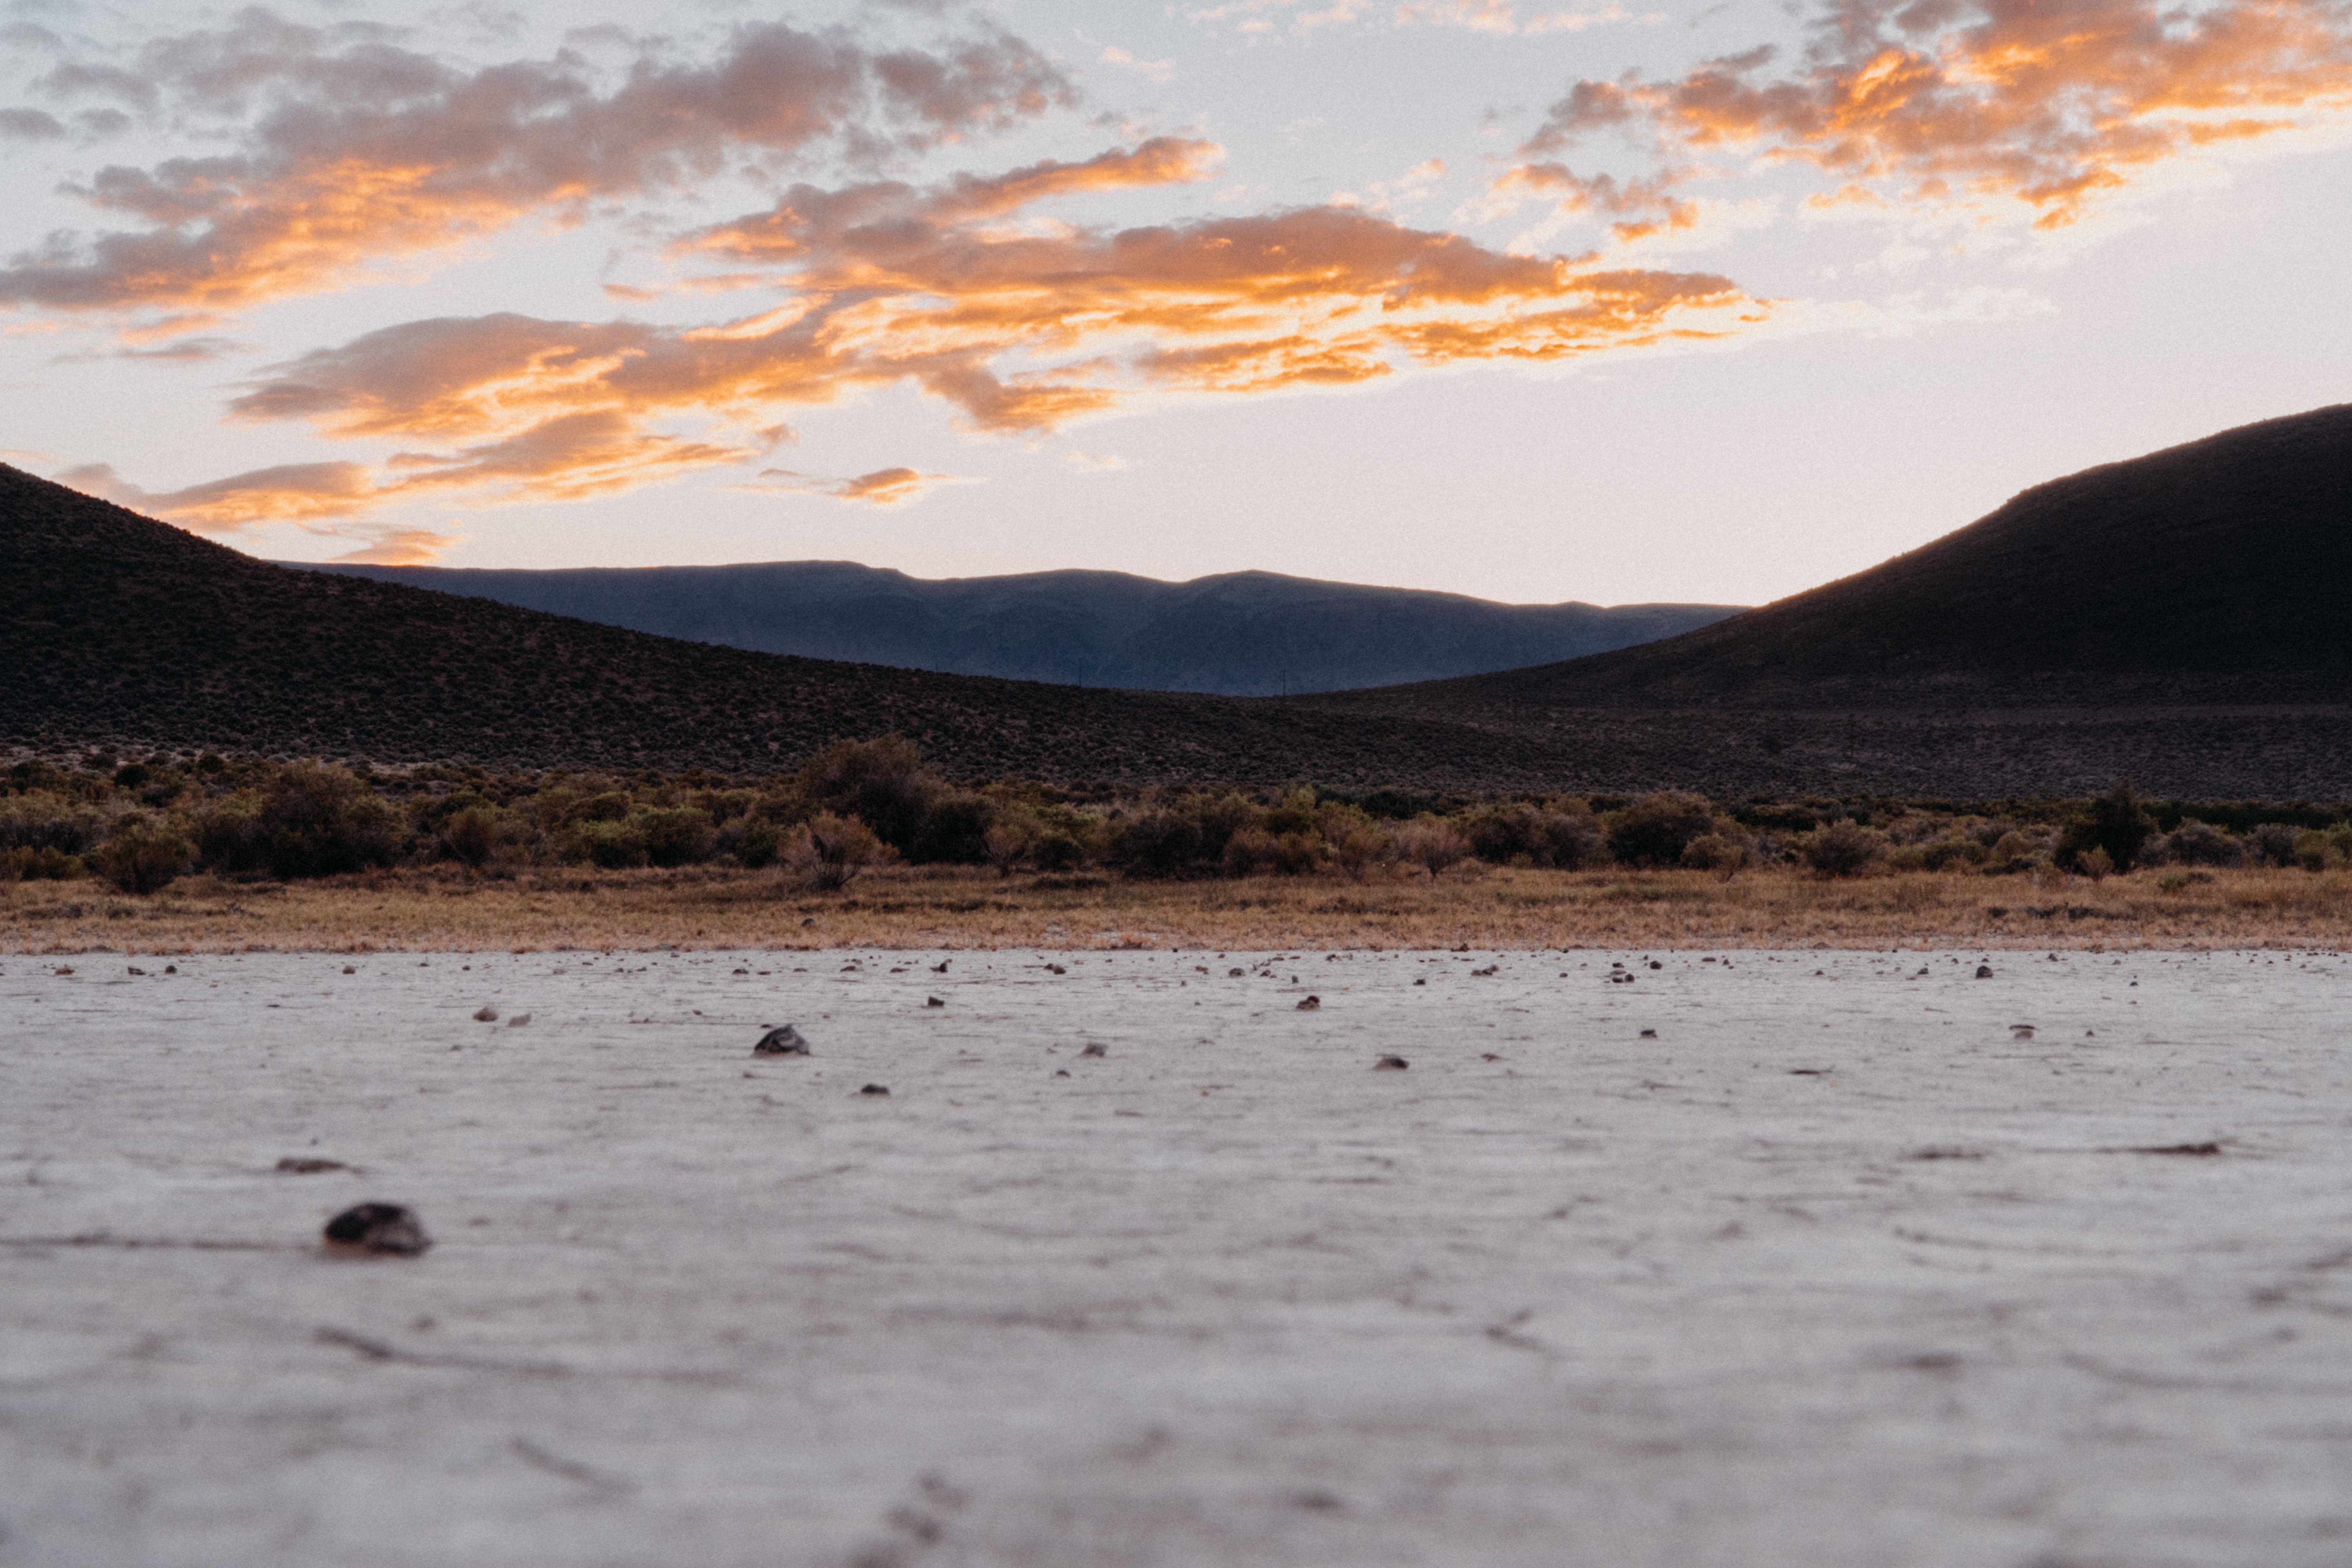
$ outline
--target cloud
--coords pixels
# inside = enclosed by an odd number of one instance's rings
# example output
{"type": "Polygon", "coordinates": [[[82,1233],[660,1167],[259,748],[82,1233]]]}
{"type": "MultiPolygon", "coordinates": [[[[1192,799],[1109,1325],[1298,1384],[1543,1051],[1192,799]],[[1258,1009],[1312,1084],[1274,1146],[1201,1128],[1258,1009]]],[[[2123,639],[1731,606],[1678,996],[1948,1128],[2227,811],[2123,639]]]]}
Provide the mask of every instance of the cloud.
{"type": "Polygon", "coordinates": [[[353,461],[331,461],[264,468],[169,492],[151,492],[121,479],[110,465],[95,464],[71,468],[55,476],[61,484],[200,532],[234,533],[257,524],[278,521],[304,523],[357,516],[380,499],[365,467],[353,461]]]}
{"type": "Polygon", "coordinates": [[[1634,72],[1614,82],[1580,81],[1556,104],[1522,154],[1544,158],[1608,128],[1648,132],[1669,156],[1750,149],[1764,161],[1808,164],[1847,184],[1890,186],[1913,208],[1997,198],[2025,204],[2039,228],[2057,228],[2079,219],[2102,193],[2128,185],[2159,165],[2207,150],[2342,122],[2352,114],[2352,10],[2336,0],[2221,0],[2191,12],[2152,0],[1841,0],[1817,16],[1802,61],[1781,72],[1769,47],[1709,62],[1680,79],[1654,83],[1634,72]]]}
{"type": "Polygon", "coordinates": [[[0,109],[0,141],[34,141],[63,138],[67,133],[64,124],[45,111],[18,108],[0,109]]]}
{"type": "MultiPolygon", "coordinates": [[[[1199,179],[1216,163],[1215,147],[1164,138],[1075,163],[1050,162],[920,187],[896,182],[788,189],[772,208],[704,228],[680,242],[686,258],[713,258],[786,298],[781,306],[701,325],[553,321],[509,312],[402,322],[275,366],[229,405],[241,422],[304,421],[330,438],[403,443],[365,483],[341,470],[312,477],[310,505],[366,508],[432,493],[474,504],[583,496],[746,462],[791,435],[782,413],[905,383],[944,401],[974,431],[1034,435],[1150,396],[1358,384],[1415,368],[1481,362],[1541,363],[1636,345],[1743,332],[1769,312],[1725,278],[1496,252],[1454,234],[1414,228],[1368,212],[1321,205],[1121,230],[1045,220],[1030,209],[1062,196],[1199,179]]],[[[888,470],[844,481],[788,473],[785,488],[854,499],[897,501],[945,477],[888,470]]],[[[166,498],[223,521],[245,498],[261,517],[288,516],[288,489],[222,480],[222,494],[166,498]]]]}
{"type": "Polygon", "coordinates": [[[1275,29],[1274,17],[1287,16],[1292,32],[1304,35],[1319,29],[1369,24],[1395,27],[1449,26],[1499,36],[1530,36],[1575,31],[1607,23],[1658,24],[1669,19],[1662,13],[1633,14],[1614,2],[1594,11],[1552,11],[1524,16],[1510,0],[1232,0],[1228,4],[1186,11],[1185,17],[1195,24],[1232,23],[1244,32],[1264,34],[1275,29]]]}
{"type": "MultiPolygon", "coordinates": [[[[646,44],[614,81],[577,51],[467,70],[394,46],[374,27],[313,28],[247,9],[230,26],[149,42],[131,68],[66,63],[37,84],[54,97],[106,95],[136,110],[226,124],[224,150],[143,167],[109,166],[68,192],[137,226],[86,239],[64,235],[0,268],[0,303],[73,311],[162,306],[219,310],[340,285],[389,258],[446,247],[536,214],[575,222],[596,202],[645,197],[691,185],[744,160],[772,163],[828,149],[859,164],[1013,124],[1074,98],[1066,77],[1023,41],[992,29],[925,49],[871,50],[842,31],[803,32],[779,22],[738,26],[712,58],[681,62],[646,44]]],[[[18,134],[47,135],[50,116],[15,110],[18,134]]]]}
{"type": "Polygon", "coordinates": [[[741,486],[737,489],[815,494],[843,500],[879,505],[893,505],[914,500],[940,484],[975,482],[946,474],[927,474],[907,467],[891,467],[850,479],[824,479],[782,469],[762,470],[761,478],[782,480],[775,484],[741,486]]]}
{"type": "Polygon", "coordinates": [[[385,565],[425,565],[435,563],[447,550],[462,541],[464,535],[447,534],[422,528],[388,528],[365,531],[370,542],[362,548],[330,559],[336,563],[358,563],[385,565]]]}

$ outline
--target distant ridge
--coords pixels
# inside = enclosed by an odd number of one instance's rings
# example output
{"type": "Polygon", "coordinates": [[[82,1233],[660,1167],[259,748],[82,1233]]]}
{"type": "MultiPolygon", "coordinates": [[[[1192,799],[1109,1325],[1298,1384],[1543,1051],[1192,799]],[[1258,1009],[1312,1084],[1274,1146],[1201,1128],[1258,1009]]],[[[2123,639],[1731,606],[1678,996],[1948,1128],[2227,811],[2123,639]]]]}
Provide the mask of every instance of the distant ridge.
{"type": "Polygon", "coordinates": [[[2263,422],[2031,488],[1980,521],[1863,573],[1670,639],[1565,663],[1318,700],[1318,705],[1366,715],[1439,714],[1526,734],[1551,733],[1579,711],[1620,708],[1836,710],[2011,709],[2136,710],[2345,704],[2352,700],[2352,404],[2263,422]]]}
{"type": "Polygon", "coordinates": [[[1738,613],[1738,606],[1697,605],[1505,605],[1457,595],[1343,584],[1246,571],[1172,584],[1118,573],[1076,570],[931,581],[847,562],[793,562],[709,566],[513,570],[326,564],[308,568],[463,595],[676,638],[803,657],[1093,687],[1260,695],[1334,690],[1479,673],[1581,657],[1673,636],[1738,613]]]}
{"type": "Polygon", "coordinates": [[[773,770],[835,737],[906,733],[952,775],[1192,784],[1397,785],[1440,790],[1975,797],[2084,795],[2126,776],[2147,793],[2189,799],[2352,799],[2352,407],[2262,424],[2034,489],[1980,522],[1852,579],[1655,644],[1503,674],[1304,697],[1244,698],[1060,686],[777,656],[677,640],[405,585],[268,565],[54,484],[0,466],[0,752],[98,745],[536,767],[773,770]]]}

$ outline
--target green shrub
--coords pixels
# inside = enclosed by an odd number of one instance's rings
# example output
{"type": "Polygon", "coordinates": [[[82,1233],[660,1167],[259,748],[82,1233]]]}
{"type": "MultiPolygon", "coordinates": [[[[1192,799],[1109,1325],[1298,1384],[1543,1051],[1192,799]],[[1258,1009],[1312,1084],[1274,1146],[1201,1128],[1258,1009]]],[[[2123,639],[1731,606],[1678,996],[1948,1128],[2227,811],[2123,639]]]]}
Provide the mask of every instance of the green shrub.
{"type": "Polygon", "coordinates": [[[341,874],[394,863],[401,850],[403,831],[393,809],[346,770],[296,763],[275,770],[257,789],[240,792],[209,809],[198,819],[196,850],[204,866],[230,874],[265,870],[282,879],[341,874]]]}
{"type": "Polygon", "coordinates": [[[2208,823],[2193,818],[2184,819],[2165,842],[2168,858],[2182,865],[2231,867],[2243,863],[2244,848],[2235,837],[2208,823]]]}
{"type": "Polygon", "coordinates": [[[1433,816],[1424,816],[1394,828],[1392,835],[1398,858],[1402,862],[1424,869],[1433,879],[1444,870],[1471,857],[1471,844],[1452,824],[1433,816]]]}
{"type": "Polygon", "coordinates": [[[76,880],[89,874],[84,859],[52,847],[18,847],[0,849],[0,881],[76,880]]]}
{"type": "Polygon", "coordinates": [[[1694,839],[1685,848],[1680,863],[1687,868],[1712,871],[1728,882],[1748,861],[1750,848],[1746,841],[1720,833],[1709,833],[1694,839]]]}
{"type": "Polygon", "coordinates": [[[1713,808],[1701,797],[1683,793],[1664,792],[1647,795],[1608,816],[1606,842],[1610,852],[1619,862],[1636,867],[1677,865],[1691,841],[1715,829],[1713,808]]]}
{"type": "Polygon", "coordinates": [[[2294,864],[2297,846],[2302,831],[2294,825],[2279,822],[2265,822],[2257,825],[2245,835],[2242,841],[2248,859],[2263,866],[2284,867],[2294,864]]]}
{"type": "Polygon", "coordinates": [[[781,853],[783,842],[783,832],[771,822],[758,819],[747,819],[729,826],[721,834],[721,847],[747,868],[759,869],[773,863],[781,853]]]}
{"type": "Polygon", "coordinates": [[[646,841],[636,821],[597,821],[583,822],[574,828],[571,838],[575,857],[586,858],[600,868],[619,869],[640,868],[648,864],[650,858],[646,841]]]}
{"type": "Polygon", "coordinates": [[[654,866],[666,868],[700,862],[710,856],[716,837],[710,816],[699,809],[683,807],[646,812],[632,822],[645,847],[647,858],[654,866]]]}
{"type": "Polygon", "coordinates": [[[443,821],[436,837],[440,849],[453,859],[478,868],[489,861],[499,847],[501,825],[499,814],[488,807],[475,807],[457,812],[443,821]]]}
{"type": "Polygon", "coordinates": [[[136,818],[122,826],[93,854],[92,864],[100,876],[121,891],[142,896],[155,893],[194,866],[195,849],[184,837],[164,826],[136,818]]]}
{"type": "Polygon", "coordinates": [[[1834,879],[1859,875],[1882,859],[1886,852],[1885,836],[1862,826],[1848,817],[1817,829],[1804,839],[1800,849],[1804,860],[1819,874],[1834,879]]]}
{"type": "Polygon", "coordinates": [[[1059,872],[1072,869],[1083,864],[1087,858],[1086,847],[1075,835],[1066,830],[1055,828],[1045,831],[1036,839],[1030,851],[1031,859],[1041,871],[1059,872]]]}
{"type": "Polygon", "coordinates": [[[2076,868],[2083,857],[2094,848],[2104,851],[2113,870],[2129,871],[2138,861],[2142,847],[2157,831],[2156,822],[2135,797],[2128,781],[2121,781],[2105,795],[2096,797],[2065,825],[2053,859],[2063,868],[2076,868]]]}
{"type": "Polygon", "coordinates": [[[939,794],[924,815],[911,843],[906,847],[908,859],[918,863],[981,864],[989,859],[986,834],[995,813],[991,802],[979,795],[961,791],[939,794]]]}
{"type": "Polygon", "coordinates": [[[793,829],[783,857],[809,888],[830,890],[845,887],[864,868],[883,859],[886,851],[880,839],[863,821],[825,813],[793,829]]]}
{"type": "Polygon", "coordinates": [[[1111,852],[1113,862],[1129,874],[1148,878],[1176,878],[1198,869],[1202,857],[1202,837],[1200,825],[1192,816],[1158,807],[1128,818],[1118,825],[1111,852]]]}
{"type": "Polygon", "coordinates": [[[81,855],[101,837],[101,819],[95,810],[50,792],[21,795],[0,802],[0,849],[52,849],[69,856],[81,855]]]}
{"type": "Polygon", "coordinates": [[[837,741],[811,757],[799,773],[800,793],[829,813],[860,818],[884,841],[904,852],[912,848],[935,800],[945,788],[923,763],[919,747],[904,738],[893,735],[868,742],[837,741]]]}

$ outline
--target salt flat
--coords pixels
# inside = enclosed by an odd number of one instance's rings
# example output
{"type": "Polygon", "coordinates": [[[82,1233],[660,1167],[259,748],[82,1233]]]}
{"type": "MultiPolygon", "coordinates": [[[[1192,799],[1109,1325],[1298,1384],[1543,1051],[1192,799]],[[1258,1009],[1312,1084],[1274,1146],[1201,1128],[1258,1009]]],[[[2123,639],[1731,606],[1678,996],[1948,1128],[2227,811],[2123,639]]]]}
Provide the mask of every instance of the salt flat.
{"type": "Polygon", "coordinates": [[[1980,1565],[2344,1564],[2352,1549],[2352,961],[2313,954],[1990,954],[1801,952],[1292,954],[1014,953],[327,954],[0,960],[0,1564],[1211,1564],[1980,1565]],[[438,1244],[417,1260],[334,1261],[315,1246],[325,1218],[362,1198],[413,1205],[438,1244]],[[791,1021],[815,1055],[754,1059],[761,1027],[791,1021]],[[281,1174],[289,1155],[353,1169],[281,1174]]]}

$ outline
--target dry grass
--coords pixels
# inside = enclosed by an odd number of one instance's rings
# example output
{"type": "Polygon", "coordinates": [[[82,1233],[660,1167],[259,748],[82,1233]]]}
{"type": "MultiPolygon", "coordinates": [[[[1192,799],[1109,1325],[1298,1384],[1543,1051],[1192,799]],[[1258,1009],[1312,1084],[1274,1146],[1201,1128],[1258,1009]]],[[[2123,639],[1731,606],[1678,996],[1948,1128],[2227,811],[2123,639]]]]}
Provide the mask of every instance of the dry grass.
{"type": "Polygon", "coordinates": [[[2352,944],[2352,871],[2219,870],[2192,882],[2150,871],[2094,882],[2048,874],[2001,878],[1923,874],[1829,882],[1790,872],[1747,873],[1727,883],[1706,873],[1479,870],[1438,879],[1357,882],[1324,877],[1160,883],[928,868],[882,871],[837,894],[810,894],[772,874],[704,868],[613,873],[532,872],[504,880],[450,871],[395,871],[311,883],[234,883],[193,877],[148,900],[118,895],[94,882],[0,884],[0,952],[441,950],[897,947],[1476,948],[1604,947],[2240,947],[2336,948],[2352,944]]]}

